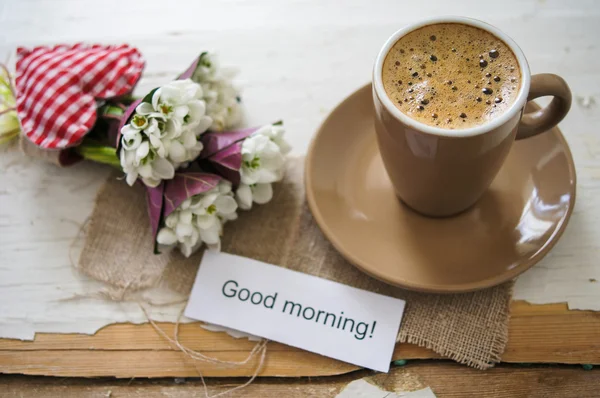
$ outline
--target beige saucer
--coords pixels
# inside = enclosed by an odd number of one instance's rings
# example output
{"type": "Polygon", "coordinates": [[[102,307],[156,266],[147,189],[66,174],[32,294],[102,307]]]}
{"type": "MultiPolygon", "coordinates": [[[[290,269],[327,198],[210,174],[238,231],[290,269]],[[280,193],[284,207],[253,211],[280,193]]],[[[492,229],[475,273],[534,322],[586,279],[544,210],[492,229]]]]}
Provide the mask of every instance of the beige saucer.
{"type": "Polygon", "coordinates": [[[540,261],[556,243],[566,226],[575,202],[576,174],[570,150],[558,128],[535,137],[515,142],[506,162],[484,197],[472,208],[457,216],[449,218],[429,218],[415,213],[396,198],[378,152],[373,123],[373,108],[370,84],[355,92],[338,106],[322,124],[313,141],[306,160],[306,189],[309,206],[324,234],[347,260],[368,274],[387,283],[414,290],[445,293],[471,291],[488,287],[510,280],[540,261]]]}

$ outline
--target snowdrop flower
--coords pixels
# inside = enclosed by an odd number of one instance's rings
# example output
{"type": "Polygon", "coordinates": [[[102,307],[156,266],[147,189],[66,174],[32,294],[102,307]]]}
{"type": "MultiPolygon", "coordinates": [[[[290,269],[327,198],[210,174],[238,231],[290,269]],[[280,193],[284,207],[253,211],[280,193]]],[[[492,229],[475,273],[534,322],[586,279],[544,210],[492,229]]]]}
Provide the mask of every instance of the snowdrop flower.
{"type": "Polygon", "coordinates": [[[292,147],[283,138],[285,131],[284,126],[280,123],[275,123],[277,124],[272,124],[261,127],[261,128],[252,134],[257,135],[264,135],[268,137],[279,147],[282,154],[287,155],[291,151],[292,147]]]}
{"type": "Polygon", "coordinates": [[[188,257],[200,248],[204,242],[211,249],[220,250],[220,238],[222,234],[224,222],[237,219],[237,204],[233,196],[230,182],[222,179],[217,186],[211,190],[187,199],[165,219],[165,226],[157,233],[157,240],[160,249],[164,250],[177,246],[184,256],[188,257]]]}
{"type": "Polygon", "coordinates": [[[186,130],[178,137],[169,142],[169,153],[168,157],[175,166],[176,164],[176,168],[185,163],[198,157],[203,148],[203,144],[198,140],[194,132],[190,130],[186,130]]]}
{"type": "Polygon", "coordinates": [[[242,143],[242,165],[240,171],[240,184],[236,191],[236,200],[240,208],[244,210],[250,210],[253,203],[264,204],[270,201],[273,196],[272,183],[279,181],[283,178],[285,161],[284,155],[288,153],[291,149],[290,145],[283,139],[284,130],[283,126],[277,124],[262,127],[255,132],[242,143]]]}
{"type": "Polygon", "coordinates": [[[248,185],[260,183],[272,183],[280,180],[283,176],[284,157],[279,146],[266,135],[258,134],[254,134],[244,140],[241,151],[242,155],[242,165],[240,171],[241,182],[248,185]]]}
{"type": "Polygon", "coordinates": [[[238,91],[232,82],[234,75],[233,71],[220,68],[215,55],[208,53],[202,54],[197,68],[192,77],[193,81],[199,83],[202,87],[203,93],[202,97],[206,104],[206,113],[212,120],[210,128],[214,131],[222,131],[233,126],[238,123],[241,117],[240,96],[238,91]]]}
{"type": "Polygon", "coordinates": [[[212,122],[205,114],[206,104],[202,99],[203,93],[201,85],[195,83],[189,79],[184,79],[171,82],[155,90],[153,94],[151,103],[143,102],[136,108],[136,112],[141,115],[158,118],[162,118],[166,120],[171,120],[180,128],[186,126],[195,127],[201,124],[206,126],[203,132],[209,127],[212,122]]]}
{"type": "Polygon", "coordinates": [[[120,160],[122,168],[126,175],[126,181],[131,187],[140,176],[145,185],[152,187],[158,186],[162,180],[173,178],[175,169],[169,161],[163,158],[157,157],[152,159],[152,156],[147,156],[143,159],[144,154],[148,155],[150,152],[148,142],[144,142],[134,151],[122,149],[120,153],[120,160]]]}
{"type": "Polygon", "coordinates": [[[139,177],[147,186],[156,187],[162,180],[172,179],[177,168],[198,157],[203,147],[198,137],[209,128],[213,121],[206,114],[206,104],[202,97],[202,86],[188,79],[171,82],[155,90],[152,96],[152,102],[143,102],[137,106],[136,110],[129,123],[122,128],[120,162],[125,173],[127,183],[132,186],[139,177]]]}

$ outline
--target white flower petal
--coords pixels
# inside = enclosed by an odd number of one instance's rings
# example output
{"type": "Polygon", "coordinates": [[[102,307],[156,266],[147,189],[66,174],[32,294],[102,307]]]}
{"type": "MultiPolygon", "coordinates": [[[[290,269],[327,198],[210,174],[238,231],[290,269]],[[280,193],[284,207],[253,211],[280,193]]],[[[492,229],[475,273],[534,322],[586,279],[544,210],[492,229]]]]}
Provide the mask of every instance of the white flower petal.
{"type": "Polygon", "coordinates": [[[173,113],[173,117],[178,119],[181,120],[189,113],[189,109],[187,105],[177,105],[179,106],[175,106],[173,113]]]}
{"type": "Polygon", "coordinates": [[[190,117],[190,123],[198,123],[203,116],[205,115],[206,111],[206,103],[202,100],[192,100],[187,104],[188,108],[188,114],[190,117]]]}
{"type": "Polygon", "coordinates": [[[200,199],[202,207],[207,208],[214,203],[214,202],[219,196],[219,194],[218,189],[212,189],[209,191],[204,193],[200,199]]]}
{"type": "Polygon", "coordinates": [[[191,198],[187,198],[189,199],[184,200],[179,207],[180,209],[184,210],[189,208],[191,204],[191,198]]]}
{"type": "Polygon", "coordinates": [[[145,142],[142,142],[136,150],[136,161],[138,162],[145,158],[149,153],[150,148],[149,144],[146,140],[145,142]]]}
{"type": "Polygon", "coordinates": [[[242,146],[242,155],[249,155],[250,159],[255,157],[254,156],[254,155],[257,151],[257,136],[250,136],[243,141],[242,146]]]}
{"type": "Polygon", "coordinates": [[[169,83],[164,87],[168,87],[174,93],[176,92],[177,94],[169,94],[171,99],[177,98],[179,102],[173,102],[179,104],[188,102],[194,99],[201,98],[202,94],[202,90],[200,85],[194,82],[190,78],[186,79],[176,80],[169,83]]]}
{"type": "Polygon", "coordinates": [[[226,194],[232,191],[232,185],[230,181],[226,180],[220,180],[217,186],[218,192],[222,194],[226,194]]]}
{"type": "Polygon", "coordinates": [[[158,120],[154,118],[151,118],[149,122],[147,127],[143,130],[146,135],[151,136],[149,135],[154,135],[160,138],[164,137],[167,133],[160,130],[158,120]]]}
{"type": "Polygon", "coordinates": [[[172,139],[177,138],[181,135],[183,130],[182,126],[181,121],[174,119],[169,119],[166,124],[165,129],[165,131],[168,137],[172,139]]]}
{"type": "Polygon", "coordinates": [[[214,205],[216,206],[217,210],[220,214],[229,214],[235,212],[237,209],[237,204],[234,198],[230,196],[220,196],[215,200],[214,205]]]}
{"type": "Polygon", "coordinates": [[[163,158],[156,158],[152,163],[152,167],[154,174],[157,178],[164,179],[173,179],[175,170],[173,165],[167,160],[163,158]]]}
{"type": "Polygon", "coordinates": [[[268,203],[272,199],[273,195],[272,184],[257,184],[253,189],[253,200],[258,204],[263,204],[268,203]]]}
{"type": "Polygon", "coordinates": [[[120,153],[120,161],[123,168],[126,169],[130,168],[135,166],[135,151],[133,150],[129,151],[131,150],[122,149],[120,153]]]}
{"type": "Polygon", "coordinates": [[[254,136],[259,135],[263,135],[270,136],[271,134],[272,129],[272,125],[265,125],[260,127],[251,135],[254,136]]]}
{"type": "Polygon", "coordinates": [[[142,178],[143,183],[147,186],[150,187],[156,187],[160,184],[161,180],[159,179],[154,178],[150,177],[151,178],[142,178]]]}
{"type": "Polygon", "coordinates": [[[191,159],[187,159],[186,154],[186,150],[184,146],[178,141],[172,141],[171,144],[169,151],[169,158],[175,162],[176,162],[180,163],[191,159]]]}
{"type": "Polygon", "coordinates": [[[261,167],[272,170],[280,169],[284,166],[285,160],[284,156],[278,150],[274,153],[264,154],[266,153],[261,153],[260,161],[261,167]]]}
{"type": "Polygon", "coordinates": [[[173,231],[169,228],[162,228],[158,233],[156,239],[159,244],[168,245],[173,245],[178,242],[177,241],[177,237],[173,231]]]}
{"type": "Polygon", "coordinates": [[[196,195],[189,199],[190,201],[190,205],[189,207],[193,210],[200,210],[200,209],[204,210],[201,205],[200,196],[201,195],[196,195]]]}
{"type": "Polygon", "coordinates": [[[191,236],[193,232],[193,227],[191,224],[187,224],[179,222],[175,228],[175,234],[176,234],[179,241],[183,241],[183,239],[187,236],[191,236]]]}
{"type": "MultiPolygon", "coordinates": [[[[202,143],[201,141],[197,141],[193,148],[193,152],[194,151],[198,152],[198,156],[200,153],[203,149],[204,148],[202,143]]],[[[193,157],[196,158],[197,156],[193,157]]]]}
{"type": "MultiPolygon", "coordinates": [[[[183,146],[187,149],[191,149],[195,148],[198,142],[196,136],[193,131],[189,130],[183,133],[181,137],[181,142],[182,140],[183,146]]],[[[200,150],[202,149],[201,147],[200,150]]]]}
{"type": "Polygon", "coordinates": [[[266,155],[269,156],[274,151],[278,151],[278,147],[266,136],[262,135],[258,135],[256,136],[252,136],[248,138],[253,144],[255,153],[259,153],[264,156],[266,155]]]}
{"type": "Polygon", "coordinates": [[[203,92],[201,85],[192,81],[190,78],[186,79],[177,81],[182,84],[183,89],[185,92],[185,96],[186,102],[188,102],[202,98],[203,92]]]}
{"type": "Polygon", "coordinates": [[[136,150],[141,145],[142,141],[142,136],[139,132],[134,130],[134,133],[126,134],[128,135],[123,135],[122,137],[121,144],[122,142],[122,147],[127,150],[136,150]]]}
{"type": "Polygon", "coordinates": [[[173,229],[175,228],[178,222],[178,212],[176,211],[174,211],[166,217],[165,221],[165,225],[170,228],[173,229]]]}
{"type": "Polygon", "coordinates": [[[256,173],[256,179],[257,183],[259,183],[263,184],[276,182],[280,180],[282,176],[281,172],[277,170],[272,170],[266,169],[262,168],[264,169],[259,169],[256,173]]]}
{"type": "Polygon", "coordinates": [[[215,227],[208,229],[202,229],[200,230],[200,234],[202,241],[209,245],[214,245],[219,243],[220,242],[220,238],[221,226],[219,221],[219,224],[215,225],[215,227]]]}
{"type": "Polygon", "coordinates": [[[195,251],[196,250],[195,246],[193,246],[187,243],[182,242],[182,243],[179,244],[179,249],[182,254],[187,258],[191,256],[195,251]]]}
{"type": "Polygon", "coordinates": [[[192,233],[191,235],[184,238],[184,243],[189,246],[194,247],[196,247],[200,238],[199,231],[195,228],[192,229],[192,233]]]}
{"type": "Polygon", "coordinates": [[[149,115],[153,113],[155,113],[155,109],[152,104],[146,102],[142,102],[136,107],[136,111],[135,112],[141,115],[149,115]]]}
{"type": "Polygon", "coordinates": [[[198,125],[195,130],[200,134],[203,133],[209,129],[213,123],[213,119],[211,117],[207,116],[202,116],[200,120],[199,121],[198,125]]]}
{"type": "Polygon", "coordinates": [[[250,186],[246,184],[241,183],[238,187],[236,191],[236,199],[238,204],[241,209],[246,210],[251,209],[253,200],[253,195],[250,186]]]}
{"type": "Polygon", "coordinates": [[[224,221],[229,221],[234,220],[238,218],[238,216],[237,212],[232,212],[234,213],[223,214],[220,216],[223,221],[224,224],[226,222],[224,221]]]}
{"type": "Polygon", "coordinates": [[[156,152],[160,157],[164,157],[166,156],[166,152],[165,148],[161,139],[154,135],[149,135],[151,136],[148,136],[150,144],[156,151],[156,152]]]}
{"type": "Polygon", "coordinates": [[[126,177],[126,181],[129,186],[133,186],[135,183],[138,177],[138,173],[134,171],[130,172],[129,172],[126,177]]]}
{"type": "Polygon", "coordinates": [[[159,111],[159,107],[158,105],[162,92],[162,88],[158,88],[154,93],[152,97],[152,107],[154,111],[159,111]]]}
{"type": "Polygon", "coordinates": [[[262,151],[262,156],[265,157],[279,157],[281,156],[281,152],[279,146],[273,141],[269,139],[265,144],[264,142],[264,148],[262,151]]]}
{"type": "Polygon", "coordinates": [[[210,215],[206,214],[204,215],[200,215],[196,217],[196,224],[200,230],[213,228],[219,221],[217,217],[214,215],[210,215]]]}
{"type": "Polygon", "coordinates": [[[260,176],[256,171],[249,169],[245,167],[241,167],[240,172],[241,182],[248,185],[252,185],[258,182],[260,176]]]}
{"type": "Polygon", "coordinates": [[[151,165],[150,164],[147,164],[139,166],[137,170],[141,177],[146,178],[153,178],[154,176],[153,170],[151,165]]]}
{"type": "Polygon", "coordinates": [[[181,210],[179,213],[179,222],[182,223],[187,224],[191,224],[192,222],[192,211],[189,209],[184,209],[186,210],[181,210]]]}
{"type": "Polygon", "coordinates": [[[123,126],[121,130],[121,135],[124,136],[134,135],[139,132],[139,131],[131,126],[131,124],[127,124],[123,126]]]}

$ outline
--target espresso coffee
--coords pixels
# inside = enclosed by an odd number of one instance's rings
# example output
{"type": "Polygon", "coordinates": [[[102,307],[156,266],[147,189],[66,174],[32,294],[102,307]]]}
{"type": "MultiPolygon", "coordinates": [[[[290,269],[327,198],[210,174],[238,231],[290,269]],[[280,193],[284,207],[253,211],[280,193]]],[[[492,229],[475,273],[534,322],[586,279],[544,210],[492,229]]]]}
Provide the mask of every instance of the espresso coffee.
{"type": "Polygon", "coordinates": [[[515,56],[505,43],[490,33],[478,28],[457,23],[442,23],[422,27],[405,35],[396,42],[385,58],[382,74],[383,85],[388,96],[399,110],[411,118],[427,125],[450,129],[463,129],[484,124],[504,113],[514,102],[519,91],[521,79],[519,64],[515,56]]]}

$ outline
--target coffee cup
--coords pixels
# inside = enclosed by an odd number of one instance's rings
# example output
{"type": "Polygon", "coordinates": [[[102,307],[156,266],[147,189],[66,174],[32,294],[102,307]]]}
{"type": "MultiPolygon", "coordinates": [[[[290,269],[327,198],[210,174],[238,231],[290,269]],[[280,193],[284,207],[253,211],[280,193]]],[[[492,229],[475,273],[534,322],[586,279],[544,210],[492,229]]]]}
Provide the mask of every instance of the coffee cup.
{"type": "Polygon", "coordinates": [[[526,139],[549,130],[565,117],[571,107],[571,92],[565,81],[555,74],[541,74],[531,75],[527,61],[522,51],[514,41],[499,29],[478,20],[462,17],[441,17],[420,22],[401,29],[392,35],[383,46],[376,59],[373,72],[373,95],[377,140],[383,163],[399,199],[412,209],[426,216],[442,217],[455,215],[469,209],[487,190],[503,164],[515,140],[526,139]],[[549,105],[534,113],[524,113],[526,102],[542,96],[553,96],[549,105]],[[458,88],[451,79],[441,81],[445,73],[455,76],[462,82],[458,88]],[[389,66],[385,62],[392,50],[399,59],[389,66]],[[496,48],[486,48],[495,40],[499,41],[500,57],[496,48]],[[390,76],[407,76],[393,81],[390,76]],[[419,43],[429,37],[430,43],[419,43]],[[428,32],[439,32],[437,36],[428,32]],[[442,42],[449,45],[440,47],[442,42]]]}

